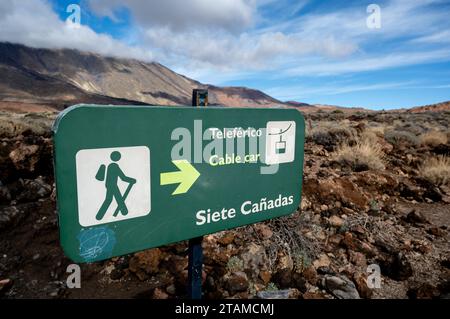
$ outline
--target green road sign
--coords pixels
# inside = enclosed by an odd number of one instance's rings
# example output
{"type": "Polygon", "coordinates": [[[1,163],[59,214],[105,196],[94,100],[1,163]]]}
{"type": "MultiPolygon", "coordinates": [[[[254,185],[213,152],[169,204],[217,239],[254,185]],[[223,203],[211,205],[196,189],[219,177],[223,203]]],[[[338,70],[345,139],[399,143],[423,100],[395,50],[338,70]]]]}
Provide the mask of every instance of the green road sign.
{"type": "Polygon", "coordinates": [[[293,109],[221,108],[115,106],[78,105],[70,108],[60,114],[54,126],[55,165],[61,244],[67,256],[75,262],[91,262],[204,235],[289,214],[296,210],[301,200],[304,142],[304,121],[301,113],[293,109]]]}

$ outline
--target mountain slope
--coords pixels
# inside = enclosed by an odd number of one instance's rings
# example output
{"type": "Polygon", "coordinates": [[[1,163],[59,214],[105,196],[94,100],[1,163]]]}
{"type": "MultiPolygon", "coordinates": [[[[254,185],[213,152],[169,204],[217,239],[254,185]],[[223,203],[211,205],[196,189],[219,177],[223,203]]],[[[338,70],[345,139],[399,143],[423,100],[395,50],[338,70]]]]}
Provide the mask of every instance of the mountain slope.
{"type": "Polygon", "coordinates": [[[431,112],[435,112],[450,111],[450,101],[445,101],[447,102],[443,102],[429,105],[414,107],[408,110],[408,112],[414,113],[431,112]]]}
{"type": "Polygon", "coordinates": [[[282,105],[283,103],[259,91],[246,88],[234,87],[218,87],[205,85],[174,72],[158,63],[146,63],[135,60],[106,57],[95,54],[66,49],[56,50],[30,48],[25,46],[7,43],[0,43],[0,100],[6,101],[53,104],[59,107],[80,102],[122,104],[129,104],[135,102],[157,105],[189,105],[191,101],[192,88],[208,88],[210,93],[210,103],[231,106],[261,106],[282,105]]]}

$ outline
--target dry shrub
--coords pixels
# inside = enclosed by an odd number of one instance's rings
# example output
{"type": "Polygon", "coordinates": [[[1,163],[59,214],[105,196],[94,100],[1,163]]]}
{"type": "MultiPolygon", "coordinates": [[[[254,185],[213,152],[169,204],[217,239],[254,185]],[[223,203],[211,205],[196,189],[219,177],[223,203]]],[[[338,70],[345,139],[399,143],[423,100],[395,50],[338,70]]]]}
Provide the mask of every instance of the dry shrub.
{"type": "Polygon", "coordinates": [[[380,145],[372,142],[368,140],[363,140],[351,146],[347,144],[341,145],[336,151],[334,155],[334,160],[344,165],[350,165],[353,169],[358,171],[371,169],[378,170],[386,168],[384,162],[385,155],[380,145]]]}
{"type": "Polygon", "coordinates": [[[385,140],[394,145],[406,144],[407,145],[414,145],[414,146],[419,144],[419,138],[415,135],[413,133],[406,131],[400,131],[394,130],[392,131],[387,131],[385,134],[385,140]]]}
{"type": "Polygon", "coordinates": [[[386,127],[382,126],[369,126],[366,130],[366,131],[374,134],[380,137],[384,137],[385,131],[386,131],[386,127]]]}
{"type": "Polygon", "coordinates": [[[264,243],[262,242],[259,244],[264,245],[267,257],[268,267],[271,271],[275,271],[277,261],[282,254],[286,255],[290,257],[294,264],[293,266],[297,269],[301,270],[308,267],[312,261],[316,258],[320,251],[320,247],[317,242],[314,241],[305,236],[301,230],[312,227],[311,221],[306,218],[304,214],[295,213],[295,214],[288,216],[270,220],[267,224],[273,232],[273,236],[270,241],[270,243],[264,243]]]}
{"type": "Polygon", "coordinates": [[[384,138],[384,130],[385,130],[383,126],[372,126],[374,127],[369,127],[364,130],[361,134],[361,139],[362,141],[366,141],[369,143],[378,143],[380,138],[384,138]]]}
{"type": "Polygon", "coordinates": [[[324,122],[319,122],[314,126],[312,128],[308,128],[306,135],[307,140],[315,143],[319,145],[327,146],[331,146],[339,144],[347,140],[355,138],[357,134],[355,130],[349,126],[349,123],[345,121],[338,122],[322,121],[324,122]]]}
{"type": "Polygon", "coordinates": [[[436,157],[432,157],[425,160],[419,167],[419,175],[426,180],[436,185],[442,185],[450,183],[450,157],[444,156],[438,156],[436,157]]]}
{"type": "Polygon", "coordinates": [[[55,115],[51,113],[41,113],[19,114],[4,112],[0,112],[0,137],[15,137],[28,131],[34,134],[39,135],[49,136],[51,133],[51,129],[54,119],[55,115]]]}
{"type": "Polygon", "coordinates": [[[421,145],[432,146],[430,147],[436,146],[442,144],[446,144],[448,140],[447,135],[446,133],[439,131],[435,130],[431,131],[421,135],[420,138],[421,145]]]}

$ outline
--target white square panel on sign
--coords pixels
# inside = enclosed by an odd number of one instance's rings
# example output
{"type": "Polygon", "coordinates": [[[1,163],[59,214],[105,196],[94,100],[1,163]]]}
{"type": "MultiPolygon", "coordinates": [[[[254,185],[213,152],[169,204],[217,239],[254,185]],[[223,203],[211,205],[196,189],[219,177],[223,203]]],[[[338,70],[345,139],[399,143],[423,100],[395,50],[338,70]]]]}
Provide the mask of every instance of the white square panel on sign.
{"type": "Polygon", "coordinates": [[[295,158],[295,147],[296,125],[295,121],[268,121],[266,128],[266,142],[265,163],[269,165],[293,162],[295,158]]]}
{"type": "Polygon", "coordinates": [[[78,211],[79,222],[81,226],[85,227],[120,221],[149,215],[151,208],[150,152],[147,146],[138,146],[134,147],[127,147],[92,149],[79,150],[76,155],[76,164],[78,211]]]}

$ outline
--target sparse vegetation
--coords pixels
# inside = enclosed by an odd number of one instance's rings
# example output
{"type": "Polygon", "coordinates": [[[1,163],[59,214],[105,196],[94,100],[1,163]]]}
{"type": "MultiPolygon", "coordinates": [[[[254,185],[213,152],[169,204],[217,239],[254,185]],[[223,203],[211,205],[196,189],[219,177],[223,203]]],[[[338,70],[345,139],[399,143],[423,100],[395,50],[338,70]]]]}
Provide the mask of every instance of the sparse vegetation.
{"type": "Polygon", "coordinates": [[[51,128],[55,117],[54,113],[18,114],[4,112],[0,112],[0,137],[12,137],[20,135],[28,132],[33,134],[46,136],[50,136],[51,128]]]}
{"type": "Polygon", "coordinates": [[[294,265],[294,270],[299,273],[303,272],[306,268],[310,266],[312,262],[311,259],[306,252],[301,250],[298,250],[293,252],[292,257],[294,265]]]}
{"type": "Polygon", "coordinates": [[[419,138],[415,135],[412,133],[407,131],[403,131],[391,130],[392,131],[387,131],[385,134],[385,140],[394,145],[398,145],[403,144],[410,146],[414,146],[419,144],[419,138]]]}
{"type": "Polygon", "coordinates": [[[431,146],[431,147],[436,146],[442,144],[446,144],[447,142],[447,134],[443,132],[434,130],[431,131],[426,133],[420,136],[420,141],[422,145],[431,146]]]}
{"type": "Polygon", "coordinates": [[[380,211],[380,209],[378,201],[373,199],[369,202],[370,210],[371,212],[375,213],[379,213],[380,211]]]}
{"type": "Polygon", "coordinates": [[[265,290],[266,291],[277,291],[279,290],[275,283],[271,282],[269,282],[265,290]]]}
{"type": "Polygon", "coordinates": [[[381,130],[384,128],[380,127],[374,127],[372,128],[368,128],[364,130],[361,134],[361,140],[370,143],[374,143],[372,144],[378,143],[378,140],[384,136],[384,132],[381,130]]]}
{"type": "MultiPolygon", "coordinates": [[[[241,227],[223,234],[206,236],[204,243],[204,268],[207,275],[203,288],[205,298],[250,298],[270,296],[316,298],[332,298],[330,288],[327,284],[329,277],[334,275],[354,282],[361,298],[368,298],[364,271],[374,262],[385,268],[382,288],[376,291],[376,298],[406,297],[412,281],[418,287],[432,287],[431,293],[448,293],[440,288],[441,275],[447,268],[437,256],[448,256],[447,249],[450,186],[449,134],[446,144],[438,147],[415,147],[420,144],[431,145],[438,144],[424,139],[425,133],[450,134],[447,115],[439,114],[379,113],[337,114],[327,111],[320,114],[305,114],[308,134],[305,152],[301,204],[296,213],[254,225],[241,227]],[[386,132],[391,141],[402,147],[393,147],[384,141],[386,132]],[[332,121],[342,115],[344,119],[332,121]],[[428,221],[422,224],[421,217],[428,221]]],[[[88,289],[64,289],[52,283],[67,279],[64,273],[69,260],[58,250],[52,248],[58,239],[52,170],[50,129],[53,115],[31,114],[4,114],[0,113],[0,132],[4,132],[0,154],[0,195],[1,213],[8,218],[0,218],[0,250],[7,256],[1,261],[7,276],[13,279],[25,276],[23,281],[15,281],[5,296],[9,298],[43,297],[51,293],[59,298],[95,297],[98,293],[106,297],[141,297],[141,291],[146,291],[149,280],[159,280],[153,297],[178,298],[184,292],[187,242],[176,243],[140,254],[112,259],[104,263],[84,265],[91,275],[83,281],[88,289]],[[61,265],[53,271],[61,275],[49,281],[47,261],[61,265]],[[150,260],[159,263],[158,269],[143,268],[150,260]],[[38,280],[41,285],[30,287],[30,279],[38,280]],[[22,255],[16,247],[27,247],[27,253],[22,255]],[[38,150],[29,156],[26,151],[31,148],[38,150]],[[37,251],[41,257],[35,257],[30,251],[37,251]]]]}
{"type": "Polygon", "coordinates": [[[384,137],[385,131],[385,127],[380,125],[375,125],[373,126],[369,126],[365,131],[365,132],[369,132],[374,134],[379,137],[384,137]]]}
{"type": "Polygon", "coordinates": [[[291,258],[294,267],[308,267],[317,254],[319,249],[316,245],[300,232],[295,230],[305,228],[308,222],[300,218],[295,218],[290,216],[280,218],[271,220],[268,224],[274,233],[270,244],[265,247],[269,269],[274,271],[280,252],[283,252],[291,258]]]}
{"type": "Polygon", "coordinates": [[[359,141],[359,142],[352,146],[345,144],[341,145],[336,151],[334,155],[334,160],[338,162],[343,165],[351,166],[353,170],[358,171],[367,170],[371,169],[376,170],[385,169],[384,158],[384,154],[382,150],[380,145],[368,142],[367,140],[359,141]]]}
{"type": "Polygon", "coordinates": [[[444,156],[438,156],[436,157],[432,157],[425,160],[419,168],[419,175],[423,178],[432,183],[436,185],[450,184],[450,157],[444,156]]]}
{"type": "Polygon", "coordinates": [[[243,271],[244,267],[243,259],[242,261],[238,256],[233,256],[228,260],[227,265],[227,269],[230,273],[231,272],[243,271]]]}
{"type": "Polygon", "coordinates": [[[356,138],[356,132],[353,128],[349,127],[348,123],[340,122],[335,122],[327,121],[325,122],[315,123],[312,128],[307,131],[307,140],[311,141],[317,144],[325,146],[332,146],[337,145],[345,141],[351,140],[356,138]]]}

